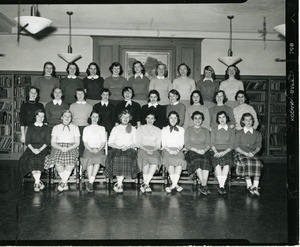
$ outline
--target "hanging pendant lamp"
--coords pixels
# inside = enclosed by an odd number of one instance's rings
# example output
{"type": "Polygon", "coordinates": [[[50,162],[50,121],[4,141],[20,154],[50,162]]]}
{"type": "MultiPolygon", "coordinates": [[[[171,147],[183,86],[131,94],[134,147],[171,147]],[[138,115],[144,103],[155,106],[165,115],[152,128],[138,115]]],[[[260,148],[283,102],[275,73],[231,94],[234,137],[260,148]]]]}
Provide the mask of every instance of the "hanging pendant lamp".
{"type": "Polygon", "coordinates": [[[20,12],[18,8],[18,17],[15,17],[14,20],[18,25],[18,34],[24,29],[31,33],[31,34],[35,34],[48,27],[52,24],[52,21],[46,18],[36,16],[37,11],[34,5],[32,5],[31,8],[31,16],[20,16],[20,12]]]}
{"type": "Polygon", "coordinates": [[[230,21],[230,34],[228,56],[226,57],[219,57],[218,60],[225,65],[228,66],[234,65],[242,61],[243,60],[239,57],[235,57],[233,56],[232,45],[232,18],[233,20],[234,16],[227,16],[227,17],[230,21]]]}
{"type": "Polygon", "coordinates": [[[76,54],[72,53],[71,38],[71,16],[73,13],[72,11],[68,11],[66,12],[69,16],[69,39],[68,52],[66,53],[61,53],[57,55],[65,61],[65,62],[70,63],[75,61],[81,58],[82,56],[80,54],[76,54]]]}

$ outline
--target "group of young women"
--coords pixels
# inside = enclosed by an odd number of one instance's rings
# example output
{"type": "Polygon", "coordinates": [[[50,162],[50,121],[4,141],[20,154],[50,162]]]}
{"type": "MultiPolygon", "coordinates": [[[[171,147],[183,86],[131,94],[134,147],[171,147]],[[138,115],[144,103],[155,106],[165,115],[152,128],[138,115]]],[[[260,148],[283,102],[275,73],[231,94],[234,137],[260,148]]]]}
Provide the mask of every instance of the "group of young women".
{"type": "Polygon", "coordinates": [[[200,183],[199,190],[204,196],[210,193],[207,184],[209,172],[213,171],[219,183],[218,190],[219,194],[226,194],[225,186],[230,168],[235,164],[237,174],[245,178],[249,193],[260,196],[258,189],[262,166],[262,161],[256,157],[262,146],[262,135],[256,130],[258,123],[255,110],[249,104],[249,99],[239,78],[239,69],[235,66],[229,66],[226,71],[226,80],[220,83],[216,82],[213,68],[209,65],[204,68],[203,79],[196,83],[189,76],[192,70],[185,64],[180,64],[177,69],[179,76],[172,82],[167,78],[168,72],[165,64],[158,64],[155,70],[157,77],[150,80],[146,77],[144,65],[139,61],[134,61],[132,68],[133,76],[128,79],[122,77],[123,69],[120,63],[114,62],[109,68],[112,75],[104,80],[96,63],[90,63],[86,71],[87,75],[83,80],[78,78],[79,69],[76,63],[69,63],[66,70],[69,75],[60,82],[55,76],[55,66],[50,62],[44,63],[43,76],[37,79],[34,86],[29,87],[27,101],[20,107],[21,139],[28,147],[19,160],[22,176],[31,172],[35,180],[34,191],[38,192],[45,187],[40,178],[42,170],[55,167],[61,179],[57,191],[62,192],[69,189],[68,180],[79,158],[83,168],[88,173],[87,192],[93,192],[93,184],[100,165],[105,166],[104,174],[111,179],[116,175],[117,181],[113,189],[118,193],[123,192],[123,178],[128,177],[134,178],[142,171],[143,181],[140,189],[143,193],[152,191],[149,184],[153,176],[162,165],[166,167],[171,183],[166,189],[167,194],[174,190],[179,192],[184,189],[178,184],[182,170],[186,168],[190,175],[196,173],[200,183]],[[108,145],[108,153],[104,152],[106,141],[108,145]],[[51,91],[51,99],[46,95],[51,91]]]}

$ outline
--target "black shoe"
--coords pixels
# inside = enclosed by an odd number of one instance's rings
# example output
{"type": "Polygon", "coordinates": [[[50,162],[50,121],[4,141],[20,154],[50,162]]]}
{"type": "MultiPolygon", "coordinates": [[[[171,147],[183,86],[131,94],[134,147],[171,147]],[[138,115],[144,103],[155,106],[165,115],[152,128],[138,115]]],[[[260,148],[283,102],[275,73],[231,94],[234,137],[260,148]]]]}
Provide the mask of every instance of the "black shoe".
{"type": "Polygon", "coordinates": [[[252,187],[250,185],[247,189],[247,190],[250,195],[254,195],[254,192],[252,187]]]}
{"type": "Polygon", "coordinates": [[[207,192],[205,188],[207,186],[204,186],[200,185],[198,189],[199,190],[201,194],[206,195],[207,195],[207,192]]]}
{"type": "Polygon", "coordinates": [[[217,188],[218,193],[222,195],[223,193],[223,192],[222,188],[218,187],[217,188]]]}

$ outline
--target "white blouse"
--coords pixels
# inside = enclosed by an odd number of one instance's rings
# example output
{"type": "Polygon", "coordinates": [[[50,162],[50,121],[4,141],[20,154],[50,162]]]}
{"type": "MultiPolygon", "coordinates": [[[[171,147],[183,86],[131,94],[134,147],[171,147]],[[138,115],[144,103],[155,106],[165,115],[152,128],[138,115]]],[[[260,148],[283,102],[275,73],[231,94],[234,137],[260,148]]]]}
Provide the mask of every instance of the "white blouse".
{"type": "Polygon", "coordinates": [[[74,143],[76,139],[76,138],[80,137],[80,135],[79,128],[75,125],[71,123],[67,126],[60,124],[54,126],[52,132],[52,138],[56,138],[56,142],[59,143],[74,143]]]}
{"type": "Polygon", "coordinates": [[[128,125],[124,125],[120,124],[120,125],[114,127],[111,132],[110,135],[108,142],[108,145],[113,144],[120,146],[128,146],[135,145],[136,143],[135,136],[136,138],[136,130],[133,126],[130,134],[126,132],[126,126],[128,125]]]}
{"type": "Polygon", "coordinates": [[[97,125],[90,125],[86,127],[85,127],[83,131],[83,138],[82,136],[83,142],[87,142],[88,146],[92,148],[98,148],[100,147],[102,143],[106,142],[106,134],[105,127],[97,125]]]}
{"type": "Polygon", "coordinates": [[[170,132],[170,126],[167,126],[162,129],[162,145],[163,149],[165,147],[182,149],[184,145],[184,128],[181,127],[177,125],[178,131],[172,130],[172,132],[170,132]]]}

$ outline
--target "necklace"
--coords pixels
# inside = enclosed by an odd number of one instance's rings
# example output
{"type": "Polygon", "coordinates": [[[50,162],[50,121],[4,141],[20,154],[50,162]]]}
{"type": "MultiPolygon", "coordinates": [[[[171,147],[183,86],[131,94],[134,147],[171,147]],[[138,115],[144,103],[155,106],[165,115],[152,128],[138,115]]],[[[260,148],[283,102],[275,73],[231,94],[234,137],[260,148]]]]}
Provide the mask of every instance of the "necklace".
{"type": "Polygon", "coordinates": [[[119,79],[119,76],[117,77],[112,76],[113,80],[115,80],[115,81],[119,79]]]}
{"type": "Polygon", "coordinates": [[[197,134],[200,133],[201,129],[202,128],[198,128],[194,127],[194,129],[197,134]]]}

